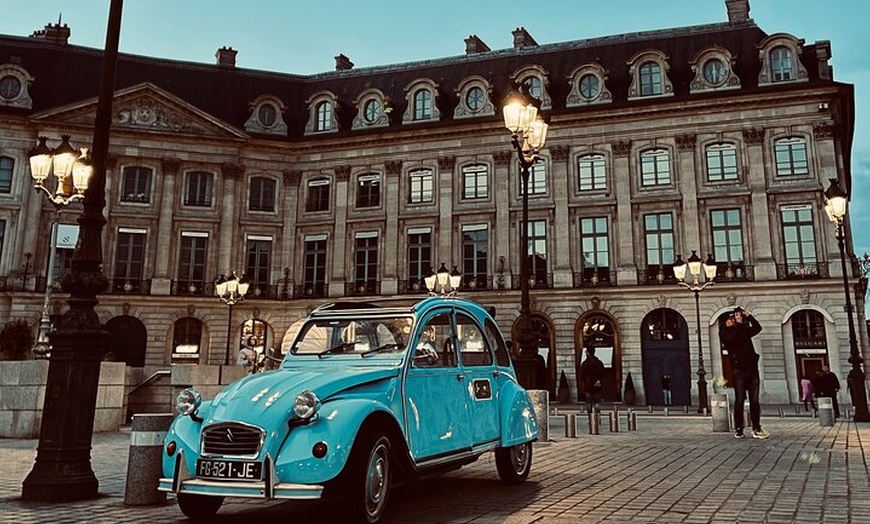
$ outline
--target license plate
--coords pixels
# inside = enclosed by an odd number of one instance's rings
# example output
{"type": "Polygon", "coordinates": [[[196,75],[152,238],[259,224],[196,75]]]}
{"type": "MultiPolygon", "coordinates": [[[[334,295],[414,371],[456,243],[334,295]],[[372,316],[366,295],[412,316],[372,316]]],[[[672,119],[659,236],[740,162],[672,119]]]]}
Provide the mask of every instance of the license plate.
{"type": "Polygon", "coordinates": [[[234,480],[260,480],[262,476],[262,463],[253,461],[227,461],[219,460],[197,459],[197,476],[201,477],[234,480]]]}

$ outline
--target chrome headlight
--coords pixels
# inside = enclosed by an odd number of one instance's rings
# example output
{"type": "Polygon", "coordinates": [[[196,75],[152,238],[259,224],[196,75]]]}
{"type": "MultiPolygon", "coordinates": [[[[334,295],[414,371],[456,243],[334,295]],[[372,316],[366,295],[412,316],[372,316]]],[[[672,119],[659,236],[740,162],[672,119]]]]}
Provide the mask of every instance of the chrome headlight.
{"type": "Polygon", "coordinates": [[[176,398],[176,407],[178,412],[182,415],[195,415],[202,402],[201,396],[195,389],[189,388],[180,392],[176,398]]]}
{"type": "Polygon", "coordinates": [[[298,395],[294,400],[293,407],[294,414],[299,418],[303,420],[309,420],[316,414],[319,409],[321,404],[319,399],[313,391],[305,390],[298,395]]]}

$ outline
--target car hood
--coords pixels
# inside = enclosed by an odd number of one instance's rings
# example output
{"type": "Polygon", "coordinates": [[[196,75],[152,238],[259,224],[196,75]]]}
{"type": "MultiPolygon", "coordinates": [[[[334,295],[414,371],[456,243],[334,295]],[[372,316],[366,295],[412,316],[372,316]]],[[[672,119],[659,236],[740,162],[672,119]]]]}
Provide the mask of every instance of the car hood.
{"type": "Polygon", "coordinates": [[[322,402],[326,402],[329,398],[357,387],[367,385],[374,388],[378,382],[383,382],[383,388],[387,388],[387,379],[398,376],[399,368],[378,368],[364,367],[350,368],[321,367],[317,368],[288,368],[250,375],[231,384],[216,396],[206,417],[206,424],[227,421],[235,421],[261,424],[270,419],[287,421],[287,413],[291,413],[294,400],[299,393],[305,390],[313,391],[322,402]]]}

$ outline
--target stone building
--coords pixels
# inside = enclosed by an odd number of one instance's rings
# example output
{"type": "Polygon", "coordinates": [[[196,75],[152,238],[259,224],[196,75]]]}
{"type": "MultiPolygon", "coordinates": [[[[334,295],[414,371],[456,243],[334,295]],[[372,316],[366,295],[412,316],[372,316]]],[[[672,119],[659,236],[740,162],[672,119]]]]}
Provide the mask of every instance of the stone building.
{"type": "MultiPolygon", "coordinates": [[[[712,393],[731,373],[719,347],[718,324],[737,304],[752,310],[765,329],[755,340],[761,356],[763,402],[798,403],[800,378],[827,363],[842,378],[848,371],[849,341],[839,252],[833,228],[824,214],[824,190],[832,178],[849,192],[854,115],[854,87],[834,80],[829,41],[810,43],[787,33],[767,34],[750,19],[748,0],[725,0],[727,22],[540,45],[523,27],[514,30],[513,48],[492,50],[475,34],[466,39],[466,55],[359,69],[343,54],[336,57],[335,71],[306,76],[238,68],[234,48],[219,48],[214,65],[121,54],[118,62],[107,183],[103,258],[110,285],[96,309],[112,335],[111,358],[126,361],[141,377],[174,364],[225,364],[243,344],[278,348],[313,305],[336,300],[414,301],[426,292],[421,280],[442,263],[463,273],[463,294],[494,308],[503,332],[514,336],[518,317],[520,256],[531,257],[533,323],[553,395],[563,371],[576,400],[576,373],[584,347],[595,346],[608,368],[605,399],[620,401],[629,372],[640,403],[661,404],[661,374],[672,376],[674,404],[698,404],[697,370],[703,365],[712,393]],[[518,163],[500,113],[505,95],[525,84],[549,120],[550,134],[529,183],[528,251],[521,246],[522,201],[518,163]],[[672,269],[676,258],[713,254],[719,270],[715,285],[702,290],[697,319],[693,293],[678,285],[672,269]],[[214,294],[215,277],[235,271],[252,282],[247,298],[230,310],[214,294]]],[[[42,135],[54,146],[67,134],[75,145],[86,145],[92,137],[102,51],[71,44],[68,26],[50,25],[28,37],[0,36],[0,283],[0,323],[22,318],[38,326],[49,267],[53,206],[32,185],[27,154],[42,135]]],[[[79,203],[60,209],[54,270],[64,271],[75,244],[79,203]]],[[[846,243],[857,318],[863,318],[863,295],[847,222],[846,243]]],[[[67,308],[59,288],[50,307],[53,317],[67,308]]]]}

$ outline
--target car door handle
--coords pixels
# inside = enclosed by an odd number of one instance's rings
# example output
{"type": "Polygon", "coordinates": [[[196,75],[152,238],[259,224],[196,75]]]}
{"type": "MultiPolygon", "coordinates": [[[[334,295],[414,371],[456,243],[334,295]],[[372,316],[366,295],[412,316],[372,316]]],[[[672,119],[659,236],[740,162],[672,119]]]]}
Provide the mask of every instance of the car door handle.
{"type": "Polygon", "coordinates": [[[463,374],[457,374],[457,376],[456,376],[458,381],[463,382],[465,377],[464,376],[463,374]]]}

